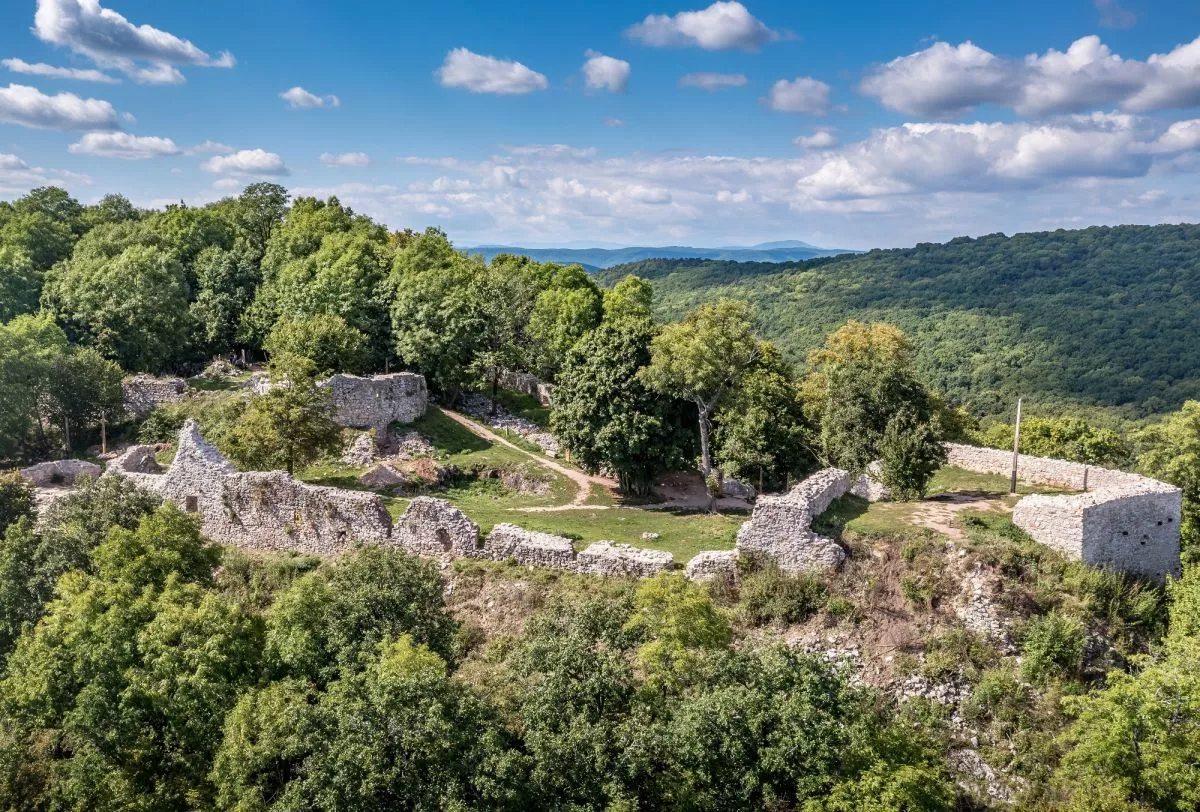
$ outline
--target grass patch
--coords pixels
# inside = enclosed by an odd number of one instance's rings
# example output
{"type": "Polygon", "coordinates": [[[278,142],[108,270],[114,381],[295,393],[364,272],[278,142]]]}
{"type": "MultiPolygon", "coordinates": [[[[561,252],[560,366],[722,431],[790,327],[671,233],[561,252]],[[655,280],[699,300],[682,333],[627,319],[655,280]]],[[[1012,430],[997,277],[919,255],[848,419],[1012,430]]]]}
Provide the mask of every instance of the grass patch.
{"type": "MultiPolygon", "coordinates": [[[[944,466],[938,470],[930,480],[928,491],[928,495],[933,496],[944,493],[957,492],[976,492],[983,495],[1008,496],[1011,481],[1008,476],[975,472],[953,466],[944,466]]],[[[1017,495],[1037,493],[1042,494],[1064,493],[1069,491],[1051,486],[1018,482],[1017,495]]]]}
{"type": "Polygon", "coordinates": [[[495,400],[507,411],[515,416],[528,420],[544,428],[549,425],[550,415],[550,408],[541,406],[536,399],[526,394],[506,389],[499,389],[495,400]]]}

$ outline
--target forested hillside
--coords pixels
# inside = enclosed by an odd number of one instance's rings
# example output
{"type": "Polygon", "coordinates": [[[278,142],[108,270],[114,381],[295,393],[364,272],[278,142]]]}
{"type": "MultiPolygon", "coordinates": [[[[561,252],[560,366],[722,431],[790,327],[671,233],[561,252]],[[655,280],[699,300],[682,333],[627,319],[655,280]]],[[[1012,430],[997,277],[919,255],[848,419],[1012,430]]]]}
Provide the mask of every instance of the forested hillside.
{"type": "Polygon", "coordinates": [[[1105,227],[969,239],[783,264],[685,260],[651,260],[609,268],[599,276],[607,285],[631,273],[653,282],[658,316],[671,319],[699,303],[724,296],[747,301],[757,310],[761,331],[798,360],[821,343],[827,333],[849,318],[894,323],[916,340],[920,372],[932,386],[980,415],[1006,414],[1018,394],[1059,412],[1075,406],[1115,406],[1127,418],[1171,410],[1200,393],[1200,315],[1200,225],[1105,227]]]}

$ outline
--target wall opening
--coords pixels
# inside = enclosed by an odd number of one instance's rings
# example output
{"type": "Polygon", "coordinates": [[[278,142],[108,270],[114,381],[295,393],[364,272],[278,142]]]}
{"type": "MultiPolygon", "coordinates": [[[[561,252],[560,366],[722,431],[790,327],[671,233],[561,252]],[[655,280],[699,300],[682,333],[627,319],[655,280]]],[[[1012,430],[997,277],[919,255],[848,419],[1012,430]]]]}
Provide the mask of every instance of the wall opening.
{"type": "Polygon", "coordinates": [[[443,528],[437,528],[436,535],[438,541],[444,551],[450,552],[452,548],[452,543],[448,532],[443,528]]]}
{"type": "Polygon", "coordinates": [[[196,513],[198,512],[198,497],[194,495],[189,495],[185,497],[185,512],[196,513]]]}

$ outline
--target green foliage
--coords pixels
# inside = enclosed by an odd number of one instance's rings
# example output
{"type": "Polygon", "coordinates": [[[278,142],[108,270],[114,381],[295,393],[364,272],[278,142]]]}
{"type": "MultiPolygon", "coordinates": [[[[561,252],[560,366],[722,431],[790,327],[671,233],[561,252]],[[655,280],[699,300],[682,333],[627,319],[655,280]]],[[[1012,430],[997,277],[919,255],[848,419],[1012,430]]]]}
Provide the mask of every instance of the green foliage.
{"type": "Polygon", "coordinates": [[[1183,495],[1183,511],[1180,532],[1184,560],[1193,563],[1200,562],[1200,401],[1187,401],[1180,410],[1170,415],[1161,422],[1146,429],[1138,434],[1135,440],[1141,451],[1137,459],[1138,468],[1149,475],[1169,482],[1181,488],[1183,495]]]}
{"type": "Polygon", "coordinates": [[[603,319],[609,323],[627,319],[642,322],[652,322],[653,288],[648,281],[631,274],[618,281],[612,287],[602,291],[603,299],[603,319]]]}
{"type": "Polygon", "coordinates": [[[17,247],[0,244],[0,323],[8,321],[16,316],[34,312],[37,308],[42,285],[42,274],[34,266],[29,254],[17,247]]]}
{"type": "Polygon", "coordinates": [[[537,297],[528,321],[528,332],[532,342],[530,364],[532,369],[546,379],[555,380],[567,352],[590,330],[599,324],[603,312],[601,293],[587,273],[578,265],[555,268],[548,285],[537,297]]]}
{"type": "Polygon", "coordinates": [[[794,371],[781,357],[775,346],[763,341],[760,357],[716,416],[717,428],[715,435],[716,457],[724,474],[761,486],[760,490],[782,490],[788,480],[797,481],[816,467],[816,428],[807,418],[794,371]]]}
{"type": "Polygon", "coordinates": [[[724,299],[715,303],[703,305],[689,312],[682,321],[666,326],[654,337],[651,348],[651,363],[639,374],[646,385],[659,393],[694,402],[698,410],[701,451],[701,471],[706,475],[713,470],[710,442],[712,417],[741,382],[763,352],[762,344],[753,333],[750,310],[742,303],[724,299]]]}
{"type": "Polygon", "coordinates": [[[0,532],[4,531],[8,526],[23,518],[33,520],[35,513],[35,497],[33,487],[14,470],[7,472],[0,472],[0,532]]]}
{"type": "Polygon", "coordinates": [[[1200,354],[1200,336],[1193,327],[1200,290],[1195,247],[1200,225],[1106,227],[957,239],[945,243],[780,264],[684,260],[651,260],[607,269],[598,276],[604,285],[633,273],[654,283],[659,318],[676,318],[697,302],[728,296],[749,302],[760,316],[767,339],[778,342],[794,361],[820,345],[825,335],[852,317],[896,324],[918,343],[915,366],[925,384],[982,417],[1008,415],[1018,395],[1026,396],[1026,406],[1062,412],[1079,407],[1117,407],[1127,416],[1142,416],[1178,408],[1185,400],[1200,398],[1200,378],[1191,360],[1200,354]]]}
{"type": "Polygon", "coordinates": [[[878,458],[883,462],[882,479],[900,500],[922,497],[932,475],[946,458],[935,421],[937,402],[916,377],[912,364],[913,344],[902,332],[888,324],[849,322],[828,336],[824,347],[810,356],[811,371],[804,384],[810,400],[819,411],[823,452],[826,461],[857,474],[878,458]]]}
{"type": "Polygon", "coordinates": [[[649,640],[638,648],[636,661],[650,688],[666,688],[689,684],[696,668],[696,654],[704,650],[725,648],[731,638],[731,626],[703,588],[676,574],[661,573],[654,578],[643,582],[636,591],[634,613],[626,625],[627,630],[645,635],[649,640]]]}
{"type": "Polygon", "coordinates": [[[56,268],[47,277],[42,303],[65,325],[72,336],[94,348],[126,370],[160,372],[181,357],[181,350],[189,341],[191,326],[188,310],[188,287],[183,266],[174,255],[147,245],[132,245],[112,257],[74,257],[56,268]]]}
{"type": "Polygon", "coordinates": [[[271,379],[275,385],[266,394],[253,398],[228,436],[228,450],[232,459],[248,470],[267,470],[285,468],[290,475],[295,469],[338,449],[340,445],[340,429],[333,420],[328,390],[316,387],[314,364],[310,360],[297,356],[284,356],[274,360],[271,379]]]}
{"type": "MultiPolygon", "coordinates": [[[[1133,462],[1133,447],[1115,430],[1093,426],[1080,418],[1068,417],[1049,418],[1027,417],[1022,419],[1020,452],[1025,454],[1071,460],[1094,465],[1118,468],[1128,467],[1133,462]]],[[[982,436],[983,444],[994,448],[1011,449],[1013,445],[1013,426],[996,422],[982,436]]]]}
{"type": "Polygon", "coordinates": [[[678,403],[654,394],[642,382],[638,372],[650,362],[651,325],[644,322],[624,321],[604,324],[584,337],[568,354],[552,403],[551,427],[562,444],[571,450],[574,461],[593,472],[605,468],[614,471],[623,492],[638,495],[649,494],[656,475],[682,462],[690,448],[690,437],[682,428],[683,413],[678,403]]]}
{"type": "Polygon", "coordinates": [[[1035,683],[1043,683],[1049,679],[1059,677],[1073,677],[1079,674],[1082,666],[1086,635],[1085,627],[1078,619],[1057,611],[1032,619],[1025,630],[1021,644],[1023,677],[1035,683]]]}
{"type": "Polygon", "coordinates": [[[318,315],[277,321],[264,343],[264,349],[273,356],[299,356],[311,360],[318,371],[318,378],[339,372],[362,373],[368,370],[371,353],[367,336],[357,329],[348,325],[342,317],[335,315],[318,315]]]}
{"type": "Polygon", "coordinates": [[[809,573],[793,575],[782,572],[774,562],[768,562],[763,566],[742,575],[738,591],[741,610],[749,622],[755,625],[802,623],[822,608],[828,599],[828,589],[817,575],[809,573]]]}

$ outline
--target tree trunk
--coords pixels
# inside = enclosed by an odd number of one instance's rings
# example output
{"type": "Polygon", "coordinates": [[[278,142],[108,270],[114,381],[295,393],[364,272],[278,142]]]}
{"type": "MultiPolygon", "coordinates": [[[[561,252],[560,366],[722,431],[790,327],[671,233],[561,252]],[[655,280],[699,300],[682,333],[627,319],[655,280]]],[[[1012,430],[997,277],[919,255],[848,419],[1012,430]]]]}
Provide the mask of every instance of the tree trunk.
{"type": "Polygon", "coordinates": [[[697,401],[699,413],[699,428],[701,448],[701,472],[706,478],[712,471],[712,464],[709,437],[711,430],[709,410],[703,403],[697,401]]]}
{"type": "Polygon", "coordinates": [[[497,413],[498,379],[499,375],[499,369],[493,369],[491,385],[491,401],[490,416],[495,417],[497,413]]]}

